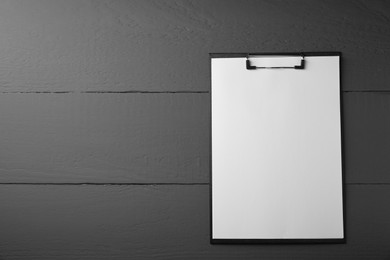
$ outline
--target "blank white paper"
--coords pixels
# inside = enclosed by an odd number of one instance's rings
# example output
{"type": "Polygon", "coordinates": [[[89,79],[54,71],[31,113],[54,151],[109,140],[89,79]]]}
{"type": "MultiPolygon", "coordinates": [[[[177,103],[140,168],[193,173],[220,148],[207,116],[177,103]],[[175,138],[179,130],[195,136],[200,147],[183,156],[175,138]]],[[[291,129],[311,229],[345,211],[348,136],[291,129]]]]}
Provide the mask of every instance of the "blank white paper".
{"type": "MultiPolygon", "coordinates": [[[[339,56],[305,56],[306,66],[304,70],[286,69],[267,69],[247,70],[245,66],[245,58],[212,58],[212,84],[211,88],[212,104],[212,239],[335,239],[344,237],[343,230],[342,170],[341,151],[339,56]]],[[[253,65],[262,66],[291,66],[299,64],[300,57],[260,57],[251,59],[253,65]]]]}

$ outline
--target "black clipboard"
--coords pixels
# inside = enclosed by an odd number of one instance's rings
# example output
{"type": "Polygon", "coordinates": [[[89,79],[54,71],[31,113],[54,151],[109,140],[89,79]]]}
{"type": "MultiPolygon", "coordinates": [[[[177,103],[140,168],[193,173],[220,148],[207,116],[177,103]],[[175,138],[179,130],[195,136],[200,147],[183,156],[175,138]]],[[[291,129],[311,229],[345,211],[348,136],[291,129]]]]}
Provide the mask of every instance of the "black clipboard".
{"type": "Polygon", "coordinates": [[[290,52],[280,53],[270,52],[268,53],[210,53],[210,62],[212,63],[213,59],[234,58],[240,58],[243,60],[242,65],[247,71],[254,71],[266,69],[282,69],[279,71],[284,71],[289,69],[298,70],[304,70],[311,66],[310,62],[306,61],[312,57],[326,57],[330,56],[339,58],[339,64],[338,68],[339,76],[338,80],[339,84],[338,92],[339,96],[340,144],[340,165],[341,182],[342,218],[342,237],[332,238],[248,238],[237,238],[231,237],[225,238],[221,238],[214,236],[213,231],[213,205],[213,127],[213,91],[212,87],[213,83],[213,66],[211,63],[211,79],[210,118],[210,181],[210,243],[213,244],[308,244],[315,243],[319,244],[336,243],[346,243],[345,226],[345,192],[344,183],[343,148],[342,142],[343,142],[342,108],[341,87],[341,52],[290,52]],[[288,66],[257,66],[252,64],[253,57],[291,57],[299,57],[301,62],[288,66]]]}

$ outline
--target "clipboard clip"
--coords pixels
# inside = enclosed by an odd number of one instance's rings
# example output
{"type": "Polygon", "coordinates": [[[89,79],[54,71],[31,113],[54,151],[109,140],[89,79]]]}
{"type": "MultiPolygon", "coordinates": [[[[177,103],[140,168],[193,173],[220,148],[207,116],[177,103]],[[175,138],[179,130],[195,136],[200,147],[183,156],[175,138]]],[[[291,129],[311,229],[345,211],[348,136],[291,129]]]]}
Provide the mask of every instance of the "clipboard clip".
{"type": "Polygon", "coordinates": [[[305,63],[304,54],[301,54],[301,56],[300,65],[290,66],[273,67],[259,67],[251,65],[249,58],[249,52],[246,57],[246,69],[248,70],[265,69],[304,69],[305,67],[305,63]]]}

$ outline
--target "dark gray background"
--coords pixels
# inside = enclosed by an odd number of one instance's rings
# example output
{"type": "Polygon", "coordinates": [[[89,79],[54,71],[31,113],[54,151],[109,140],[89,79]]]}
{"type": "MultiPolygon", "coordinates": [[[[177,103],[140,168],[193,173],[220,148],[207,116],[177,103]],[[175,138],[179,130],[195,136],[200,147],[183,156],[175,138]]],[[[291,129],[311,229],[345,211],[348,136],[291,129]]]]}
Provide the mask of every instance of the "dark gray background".
{"type": "Polygon", "coordinates": [[[144,0],[2,0],[0,7],[0,259],[390,259],[390,185],[390,1],[335,1],[197,0],[178,1],[144,0]],[[209,116],[210,87],[209,52],[280,52],[284,51],[341,51],[343,55],[342,84],[343,111],[345,132],[346,219],[347,243],[336,245],[290,245],[214,246],[209,244],[209,116]]]}

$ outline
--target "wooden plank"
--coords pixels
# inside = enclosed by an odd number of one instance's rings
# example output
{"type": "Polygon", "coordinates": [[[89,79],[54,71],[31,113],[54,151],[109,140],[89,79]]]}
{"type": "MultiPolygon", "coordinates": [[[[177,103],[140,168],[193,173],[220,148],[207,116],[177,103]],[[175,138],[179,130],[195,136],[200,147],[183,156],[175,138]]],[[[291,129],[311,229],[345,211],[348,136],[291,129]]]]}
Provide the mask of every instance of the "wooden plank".
{"type": "Polygon", "coordinates": [[[390,183],[390,177],[388,169],[390,168],[390,155],[389,151],[390,143],[390,93],[346,93],[344,96],[344,127],[345,151],[344,149],[345,158],[346,180],[350,183],[390,183]]]}
{"type": "Polygon", "coordinates": [[[0,94],[0,159],[0,182],[105,182],[203,182],[208,181],[209,153],[209,94],[166,94],[0,94]]]}
{"type": "Polygon", "coordinates": [[[386,71],[390,64],[390,25],[389,21],[390,5],[385,1],[339,1],[307,0],[287,2],[282,0],[268,1],[237,1],[233,0],[213,1],[183,0],[176,1],[144,0],[123,1],[111,0],[90,0],[80,1],[58,0],[0,1],[0,47],[0,91],[117,91],[132,90],[155,91],[208,91],[210,81],[208,52],[268,52],[295,51],[342,51],[344,56],[343,75],[345,80],[343,86],[345,90],[390,89],[390,74],[386,71]]]}
{"type": "MultiPolygon", "coordinates": [[[[101,183],[152,182],[186,182],[209,182],[209,94],[0,94],[0,129],[2,136],[0,140],[0,182],[97,182],[101,183]]],[[[345,173],[347,183],[390,183],[390,178],[386,171],[390,166],[390,159],[388,151],[390,140],[387,133],[390,132],[390,95],[385,93],[344,93],[344,123],[345,173]]]]}
{"type": "Polygon", "coordinates": [[[332,245],[291,245],[225,246],[209,244],[209,202],[208,185],[180,186],[176,185],[160,186],[114,186],[24,185],[0,185],[0,259],[174,259],[355,259],[384,259],[389,256],[388,239],[390,232],[390,209],[386,200],[390,195],[390,186],[384,185],[377,186],[357,185],[347,186],[347,243],[332,245]]]}

